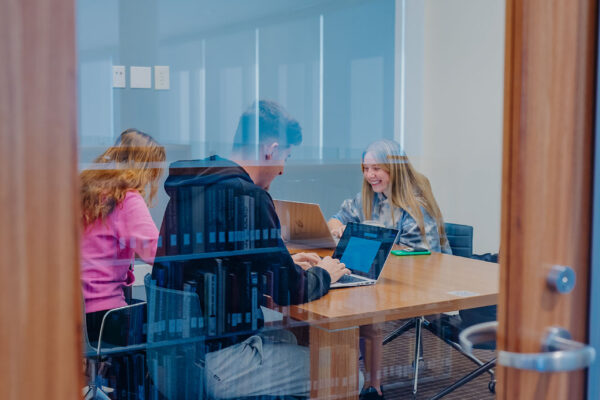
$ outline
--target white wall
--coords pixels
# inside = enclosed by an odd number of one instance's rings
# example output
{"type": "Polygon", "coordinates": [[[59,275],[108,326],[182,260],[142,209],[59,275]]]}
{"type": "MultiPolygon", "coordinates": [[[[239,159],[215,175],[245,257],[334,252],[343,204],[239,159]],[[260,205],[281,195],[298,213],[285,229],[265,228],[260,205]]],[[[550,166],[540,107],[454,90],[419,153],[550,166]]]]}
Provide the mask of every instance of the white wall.
{"type": "Polygon", "coordinates": [[[423,132],[407,132],[412,141],[406,143],[408,154],[416,165],[430,180],[446,221],[474,226],[474,253],[498,252],[500,231],[502,144],[505,0],[426,0],[424,6],[423,41],[424,45],[422,82],[423,94],[423,132]]]}
{"type": "MultiPolygon", "coordinates": [[[[415,167],[429,178],[446,221],[474,226],[474,253],[499,252],[500,221],[504,48],[505,0],[396,0],[396,24],[401,23],[403,9],[405,26],[403,31],[396,29],[395,41],[401,40],[404,33],[404,82],[398,82],[401,57],[396,53],[395,90],[405,88],[404,103],[395,95],[395,138],[400,141],[400,108],[404,105],[403,127],[405,148],[415,167]]],[[[348,164],[346,173],[341,174],[325,164],[322,168],[327,174],[318,175],[301,165],[288,166],[286,174],[274,182],[271,192],[275,197],[320,203],[327,219],[337,211],[342,200],[351,196],[359,190],[361,181],[360,166],[348,164]]],[[[403,46],[396,42],[395,53],[399,52],[403,46]]]]}

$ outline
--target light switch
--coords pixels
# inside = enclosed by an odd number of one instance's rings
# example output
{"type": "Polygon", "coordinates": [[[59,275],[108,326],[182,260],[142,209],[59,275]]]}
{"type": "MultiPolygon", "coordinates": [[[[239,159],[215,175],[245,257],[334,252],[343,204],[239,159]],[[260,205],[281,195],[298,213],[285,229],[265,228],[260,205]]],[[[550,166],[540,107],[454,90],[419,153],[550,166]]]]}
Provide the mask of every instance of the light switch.
{"type": "Polygon", "coordinates": [[[126,87],[125,66],[114,66],[112,67],[113,75],[113,88],[124,88],[126,87]]]}
{"type": "Polygon", "coordinates": [[[166,90],[170,89],[169,66],[154,66],[154,72],[155,82],[154,86],[156,90],[166,90]]]}
{"type": "Polygon", "coordinates": [[[130,87],[133,88],[147,88],[147,89],[151,88],[151,67],[130,66],[130,83],[131,81],[130,87]]]}

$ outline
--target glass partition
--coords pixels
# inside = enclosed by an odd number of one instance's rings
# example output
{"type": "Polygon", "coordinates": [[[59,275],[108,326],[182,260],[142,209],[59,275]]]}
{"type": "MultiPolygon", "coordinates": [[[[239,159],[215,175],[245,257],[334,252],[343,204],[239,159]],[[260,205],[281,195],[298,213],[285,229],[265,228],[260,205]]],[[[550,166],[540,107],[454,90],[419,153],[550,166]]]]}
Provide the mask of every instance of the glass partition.
{"type": "MultiPolygon", "coordinates": [[[[495,307],[458,313],[481,305],[492,306],[489,299],[497,292],[497,255],[499,246],[504,26],[504,1],[368,0],[229,0],[177,1],[155,0],[77,0],[79,142],[83,200],[82,282],[89,330],[94,330],[87,353],[89,389],[112,398],[232,398],[266,396],[335,398],[379,396],[381,386],[387,398],[403,398],[415,392],[428,398],[493,357],[493,344],[475,354],[483,361],[467,358],[456,345],[458,332],[469,324],[495,318],[495,307]],[[367,263],[353,268],[359,277],[372,279],[360,287],[329,288],[348,271],[339,259],[350,267],[353,259],[367,263]],[[100,332],[110,339],[96,352],[100,332]],[[120,314],[106,310],[138,304],[120,314]],[[385,244],[391,234],[396,243],[393,249],[385,244]]],[[[449,395],[493,398],[493,370],[449,395]]]]}

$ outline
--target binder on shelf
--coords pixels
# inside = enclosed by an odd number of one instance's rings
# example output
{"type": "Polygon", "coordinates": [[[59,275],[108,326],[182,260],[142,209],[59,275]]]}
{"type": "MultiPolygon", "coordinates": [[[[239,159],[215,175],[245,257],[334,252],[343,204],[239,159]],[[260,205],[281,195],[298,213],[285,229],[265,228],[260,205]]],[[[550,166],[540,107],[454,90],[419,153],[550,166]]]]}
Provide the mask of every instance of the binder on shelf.
{"type": "Polygon", "coordinates": [[[240,236],[239,249],[243,250],[252,249],[250,238],[251,220],[254,218],[251,218],[251,205],[252,201],[250,196],[246,195],[239,196],[240,210],[238,215],[240,219],[240,236]]]}
{"type": "Polygon", "coordinates": [[[234,188],[230,187],[225,187],[225,198],[224,223],[223,230],[225,231],[226,239],[226,243],[224,249],[228,251],[236,250],[236,240],[235,219],[236,215],[235,204],[235,192],[234,188]]]}
{"type": "MultiPolygon", "coordinates": [[[[154,321],[147,321],[152,322],[152,326],[149,329],[148,342],[155,342],[160,341],[166,338],[165,325],[166,325],[165,320],[167,317],[167,312],[161,290],[152,290],[150,295],[155,297],[153,304],[154,310],[150,310],[150,314],[154,317],[154,321]]],[[[166,266],[160,265],[154,265],[155,278],[154,285],[162,288],[167,287],[167,270],[166,266]]]]}
{"type": "Polygon", "coordinates": [[[129,399],[130,397],[132,385],[131,384],[132,379],[131,378],[132,370],[131,366],[130,358],[128,355],[121,357],[121,359],[123,364],[122,373],[121,399],[129,399]]]}
{"type": "Polygon", "coordinates": [[[263,291],[262,289],[263,296],[263,305],[269,308],[273,308],[275,299],[276,299],[275,295],[275,289],[273,284],[274,282],[274,275],[272,270],[268,270],[263,273],[263,291]]]}
{"type": "Polygon", "coordinates": [[[191,188],[187,186],[183,186],[178,188],[177,216],[178,230],[173,232],[177,232],[180,241],[179,244],[179,254],[188,254],[192,253],[193,244],[191,226],[191,188]]]}
{"type": "Polygon", "coordinates": [[[207,232],[206,231],[207,238],[205,242],[206,251],[210,252],[214,252],[218,251],[217,240],[217,214],[218,210],[217,199],[217,188],[211,187],[206,189],[205,194],[205,204],[207,205],[205,208],[206,213],[205,215],[206,221],[206,225],[205,225],[207,232]]]}
{"type": "Polygon", "coordinates": [[[196,282],[196,294],[198,298],[199,306],[198,314],[195,320],[193,315],[191,321],[192,325],[191,330],[191,335],[194,337],[204,335],[206,334],[206,325],[205,288],[205,272],[203,271],[197,270],[192,273],[193,278],[192,280],[196,282]]]}
{"type": "Polygon", "coordinates": [[[244,291],[241,290],[242,276],[241,271],[237,271],[232,277],[232,281],[231,290],[228,295],[232,300],[232,311],[231,309],[232,319],[233,322],[232,327],[233,331],[240,331],[244,329],[244,314],[242,310],[242,300],[244,291]]]}
{"type": "Polygon", "coordinates": [[[216,264],[217,284],[217,310],[216,314],[217,320],[217,334],[220,335],[226,333],[225,325],[226,315],[226,290],[227,268],[224,264],[222,259],[216,258],[215,260],[216,264]]]}
{"type": "Polygon", "coordinates": [[[235,280],[236,280],[235,273],[229,272],[226,277],[226,291],[227,295],[225,301],[226,320],[225,323],[225,332],[232,332],[236,330],[237,326],[237,318],[234,312],[235,308],[235,294],[233,290],[235,280]]]}
{"type": "Polygon", "coordinates": [[[240,312],[242,313],[242,318],[243,320],[242,325],[244,330],[251,329],[252,325],[252,263],[249,261],[244,261],[242,265],[243,280],[242,278],[243,286],[240,295],[243,296],[241,302],[240,312]]]}
{"type": "Polygon", "coordinates": [[[178,202],[178,192],[177,188],[174,188],[169,191],[170,201],[171,204],[167,207],[163,220],[164,231],[161,226],[161,231],[165,232],[165,242],[166,255],[175,255],[179,254],[179,246],[177,234],[178,232],[178,212],[177,208],[178,202]]]}
{"type": "Polygon", "coordinates": [[[192,337],[192,330],[193,325],[197,326],[197,317],[193,313],[193,297],[191,296],[196,296],[197,286],[197,282],[194,280],[189,280],[184,283],[183,288],[184,295],[182,303],[183,314],[182,317],[183,321],[182,332],[182,337],[187,338],[192,337]],[[194,320],[194,323],[191,321],[194,320]]]}
{"type": "Polygon", "coordinates": [[[151,374],[152,382],[153,382],[149,391],[151,400],[158,400],[159,398],[158,383],[159,385],[159,376],[161,376],[164,374],[158,374],[159,368],[159,364],[158,359],[159,358],[155,357],[153,359],[148,362],[152,364],[152,371],[155,372],[151,374]]]}
{"type": "Polygon", "coordinates": [[[217,201],[216,205],[217,213],[217,222],[216,226],[217,236],[217,246],[216,251],[226,251],[226,209],[227,211],[226,198],[227,192],[226,188],[221,186],[216,186],[217,197],[217,201]]]}
{"type": "Polygon", "coordinates": [[[251,297],[250,306],[251,304],[251,323],[250,327],[253,331],[258,329],[258,322],[259,298],[258,277],[258,273],[252,271],[250,274],[250,279],[251,283],[250,287],[251,297]]]}
{"type": "Polygon", "coordinates": [[[183,290],[184,263],[180,261],[174,261],[167,263],[168,273],[168,279],[166,287],[170,289],[179,290],[183,290]]]}
{"type": "Polygon", "coordinates": [[[144,354],[138,354],[133,355],[134,390],[136,391],[135,395],[135,399],[146,399],[147,387],[147,382],[145,378],[146,374],[146,365],[145,358],[144,354]]]}
{"type": "Polygon", "coordinates": [[[276,302],[282,306],[286,306],[290,304],[289,279],[289,271],[287,267],[280,265],[278,268],[279,273],[278,274],[278,283],[277,281],[278,289],[278,296],[276,302]]]}
{"type": "Polygon", "coordinates": [[[200,186],[191,186],[190,191],[191,224],[193,229],[191,229],[193,244],[193,254],[199,254],[204,253],[205,249],[204,245],[205,241],[204,233],[205,231],[205,200],[204,187],[200,186]]]}
{"type": "Polygon", "coordinates": [[[204,275],[205,310],[207,329],[207,336],[213,336],[217,335],[217,283],[216,274],[207,271],[204,275]]]}
{"type": "Polygon", "coordinates": [[[255,200],[253,196],[248,196],[248,238],[249,236],[248,243],[248,248],[252,249],[257,247],[256,244],[256,240],[255,236],[256,234],[255,211],[255,200]]]}

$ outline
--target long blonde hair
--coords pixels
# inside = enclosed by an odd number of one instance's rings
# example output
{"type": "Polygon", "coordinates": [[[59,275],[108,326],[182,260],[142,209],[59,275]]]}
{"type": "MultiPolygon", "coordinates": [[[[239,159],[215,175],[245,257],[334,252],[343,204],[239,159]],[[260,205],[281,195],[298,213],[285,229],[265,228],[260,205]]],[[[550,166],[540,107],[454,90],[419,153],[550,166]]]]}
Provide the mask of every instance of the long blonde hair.
{"type": "MultiPolygon", "coordinates": [[[[440,244],[442,248],[447,241],[441,212],[432,192],[431,186],[427,178],[415,170],[397,142],[383,139],[371,143],[363,154],[363,162],[361,166],[364,173],[364,157],[368,152],[380,167],[389,174],[391,188],[390,205],[401,208],[410,214],[417,223],[424,241],[428,244],[421,206],[425,209],[429,215],[435,219],[440,239],[440,244]]],[[[375,194],[371,186],[363,175],[362,195],[363,211],[366,220],[371,220],[374,195],[375,194]]],[[[394,219],[394,207],[391,207],[392,219],[394,219]]],[[[394,226],[397,221],[393,220],[394,226]]]]}
{"type": "Polygon", "coordinates": [[[128,191],[136,191],[144,197],[147,204],[150,206],[158,190],[158,182],[163,170],[162,164],[166,159],[165,149],[161,146],[150,136],[140,131],[133,129],[129,129],[121,133],[114,146],[110,147],[94,161],[96,167],[80,172],[82,219],[85,228],[99,219],[104,220],[124,198],[128,191]],[[146,188],[150,184],[150,191],[146,197],[146,188]]]}

